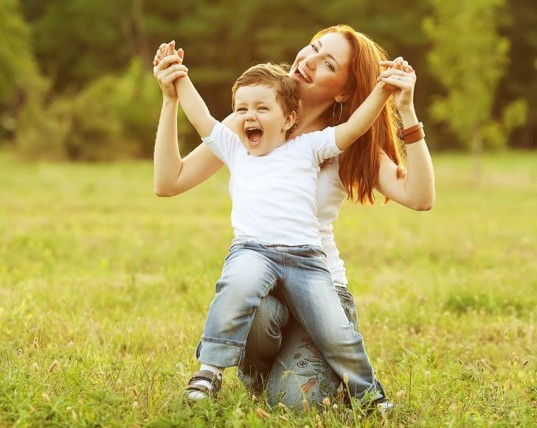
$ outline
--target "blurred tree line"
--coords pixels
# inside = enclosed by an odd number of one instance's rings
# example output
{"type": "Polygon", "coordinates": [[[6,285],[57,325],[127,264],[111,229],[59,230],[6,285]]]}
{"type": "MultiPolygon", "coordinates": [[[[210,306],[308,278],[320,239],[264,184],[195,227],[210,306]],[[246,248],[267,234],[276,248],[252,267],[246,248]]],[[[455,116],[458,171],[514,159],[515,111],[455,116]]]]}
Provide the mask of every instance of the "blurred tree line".
{"type": "MultiPolygon", "coordinates": [[[[335,0],[328,2],[317,0],[248,0],[114,0],[1,0],[0,12],[0,146],[9,147],[30,158],[82,160],[111,160],[133,157],[151,157],[162,97],[152,75],[152,56],[161,42],[174,39],[185,51],[185,61],[192,77],[216,118],[223,118],[230,112],[230,89],[235,78],[246,68],[256,62],[269,61],[291,63],[299,49],[306,45],[318,29],[344,22],[369,35],[383,46],[391,57],[403,55],[418,72],[416,99],[418,115],[427,125],[429,144],[436,149],[470,149],[475,152],[494,147],[537,148],[537,10],[531,0],[450,0],[417,0],[411,3],[402,0],[380,3],[373,0],[335,0]]],[[[199,144],[190,127],[181,120],[179,141],[189,149],[199,144]]]]}

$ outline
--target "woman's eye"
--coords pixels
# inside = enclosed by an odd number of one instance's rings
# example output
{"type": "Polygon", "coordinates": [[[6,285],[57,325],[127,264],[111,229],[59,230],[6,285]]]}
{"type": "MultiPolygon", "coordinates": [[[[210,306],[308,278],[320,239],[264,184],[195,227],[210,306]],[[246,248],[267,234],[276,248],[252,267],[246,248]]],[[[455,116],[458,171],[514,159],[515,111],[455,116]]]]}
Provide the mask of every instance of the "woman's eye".
{"type": "Polygon", "coordinates": [[[335,71],[335,68],[333,64],[329,62],[325,62],[326,65],[331,71],[335,71]]]}
{"type": "Polygon", "coordinates": [[[310,45],[315,52],[318,52],[319,51],[318,47],[314,44],[312,44],[310,45]]]}

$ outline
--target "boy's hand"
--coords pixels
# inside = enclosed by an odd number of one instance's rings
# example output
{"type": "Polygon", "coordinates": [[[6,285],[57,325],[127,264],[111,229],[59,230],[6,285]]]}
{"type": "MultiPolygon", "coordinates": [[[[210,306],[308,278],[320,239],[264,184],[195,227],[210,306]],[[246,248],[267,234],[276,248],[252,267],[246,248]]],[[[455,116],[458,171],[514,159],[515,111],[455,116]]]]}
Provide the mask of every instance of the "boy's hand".
{"type": "Polygon", "coordinates": [[[163,93],[164,98],[172,100],[177,100],[179,95],[174,83],[178,79],[187,75],[189,70],[183,64],[184,53],[183,49],[175,50],[175,41],[172,41],[167,44],[161,44],[155,55],[153,63],[154,64],[153,73],[163,93]]]}

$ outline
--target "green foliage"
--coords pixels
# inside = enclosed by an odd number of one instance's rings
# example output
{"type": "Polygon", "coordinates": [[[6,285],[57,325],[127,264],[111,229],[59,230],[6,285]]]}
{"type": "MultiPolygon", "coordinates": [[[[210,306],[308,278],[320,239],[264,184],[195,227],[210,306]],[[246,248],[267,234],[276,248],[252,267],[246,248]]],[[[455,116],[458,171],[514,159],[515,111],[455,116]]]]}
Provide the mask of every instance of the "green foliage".
{"type": "Polygon", "coordinates": [[[432,42],[433,47],[428,56],[431,69],[446,91],[446,95],[434,99],[430,111],[433,119],[446,124],[462,145],[471,147],[475,151],[480,152],[483,143],[504,146],[507,140],[508,133],[513,127],[523,125],[525,118],[525,109],[523,100],[517,100],[513,107],[507,106],[504,117],[508,122],[492,118],[492,112],[498,83],[505,72],[508,59],[509,41],[498,34],[498,15],[504,12],[504,0],[483,0],[468,2],[461,0],[449,2],[439,0],[434,2],[435,7],[434,16],[425,20],[425,29],[432,42]]]}
{"type": "Polygon", "coordinates": [[[132,41],[132,15],[129,0],[106,1],[100,0],[49,0],[44,4],[36,7],[34,0],[20,0],[32,27],[34,51],[42,72],[50,77],[55,90],[78,89],[88,84],[91,80],[102,77],[104,74],[116,72],[127,66],[132,56],[137,53],[136,46],[132,41]]]}
{"type": "Polygon", "coordinates": [[[0,144],[3,138],[10,137],[15,131],[18,112],[27,100],[33,98],[44,90],[47,83],[39,73],[32,53],[30,39],[30,29],[20,14],[18,0],[5,0],[0,3],[0,40],[3,40],[0,44],[0,144]]]}
{"type": "Polygon", "coordinates": [[[510,145],[529,148],[537,148],[537,80],[535,76],[537,72],[537,32],[532,30],[537,28],[537,11],[532,0],[510,0],[507,4],[507,13],[502,18],[501,33],[510,40],[510,61],[496,98],[496,111],[501,111],[506,103],[506,100],[523,99],[527,105],[527,122],[526,126],[514,130],[510,139],[510,145]]]}
{"type": "Polygon", "coordinates": [[[128,69],[120,76],[105,76],[94,81],[77,94],[68,94],[54,98],[50,105],[34,104],[28,107],[21,121],[21,129],[17,143],[18,150],[27,157],[92,161],[114,160],[132,157],[149,157],[153,149],[154,137],[160,106],[160,93],[152,75],[144,70],[139,60],[134,60],[128,69]]]}
{"type": "Polygon", "coordinates": [[[161,100],[161,94],[152,75],[148,73],[139,59],[134,59],[128,69],[118,80],[111,92],[109,101],[111,109],[117,112],[118,120],[123,128],[123,138],[132,142],[136,142],[136,156],[148,158],[152,156],[156,127],[160,110],[161,100]]]}
{"type": "MultiPolygon", "coordinates": [[[[307,44],[316,31],[330,25],[346,23],[371,36],[393,57],[401,55],[408,59],[417,71],[418,79],[415,96],[418,115],[428,126],[429,145],[434,148],[470,147],[470,139],[481,141],[488,147],[500,147],[506,144],[533,148],[537,142],[537,81],[534,77],[537,54],[537,12],[531,0],[458,1],[416,0],[410,8],[403,0],[381,3],[373,0],[293,1],[184,0],[173,2],[166,0],[46,0],[5,0],[0,7],[2,45],[0,51],[0,140],[12,136],[22,110],[26,119],[29,110],[48,117],[57,97],[56,117],[69,110],[66,106],[100,79],[123,75],[136,57],[140,60],[143,68],[149,72],[154,51],[160,43],[174,39],[186,52],[185,60],[191,71],[192,77],[216,118],[223,119],[230,111],[230,87],[237,76],[252,63],[265,61],[292,62],[298,50],[307,44]],[[50,81],[51,88],[43,99],[43,93],[50,81]]],[[[122,134],[130,129],[146,130],[136,134],[149,140],[133,150],[122,145],[122,154],[151,156],[153,136],[143,122],[143,110],[131,105],[128,112],[113,114],[121,125],[93,123],[89,128],[99,128],[98,135],[112,135],[119,129],[119,138],[126,140],[132,136],[122,134]]],[[[39,135],[44,128],[55,134],[56,122],[68,122],[53,117],[50,124],[43,124],[33,131],[18,127],[24,133],[39,135]]],[[[198,142],[188,125],[180,143],[191,150],[198,142]]],[[[45,121],[35,118],[24,122],[27,127],[45,121]]],[[[85,137],[70,145],[77,147],[89,140],[85,137]]],[[[94,113],[102,111],[91,106],[94,113]]]]}
{"type": "Polygon", "coordinates": [[[501,120],[495,121],[496,122],[490,121],[482,127],[481,134],[488,145],[494,148],[500,148],[505,146],[508,135],[515,129],[524,125],[526,122],[528,114],[528,104],[525,100],[519,99],[505,106],[503,111],[501,120]]]}

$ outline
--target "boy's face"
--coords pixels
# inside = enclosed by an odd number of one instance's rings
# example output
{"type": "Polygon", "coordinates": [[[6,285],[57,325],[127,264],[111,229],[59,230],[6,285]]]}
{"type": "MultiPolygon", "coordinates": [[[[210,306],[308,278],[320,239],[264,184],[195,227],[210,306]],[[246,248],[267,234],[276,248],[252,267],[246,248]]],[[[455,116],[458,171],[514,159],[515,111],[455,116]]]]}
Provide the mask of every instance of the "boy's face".
{"type": "Polygon", "coordinates": [[[286,131],[294,124],[295,118],[295,112],[285,117],[282,107],[276,99],[276,90],[270,87],[263,85],[256,85],[254,86],[244,86],[237,89],[235,95],[235,100],[234,111],[236,119],[237,131],[242,142],[250,155],[257,156],[263,156],[286,142],[286,131]]]}

